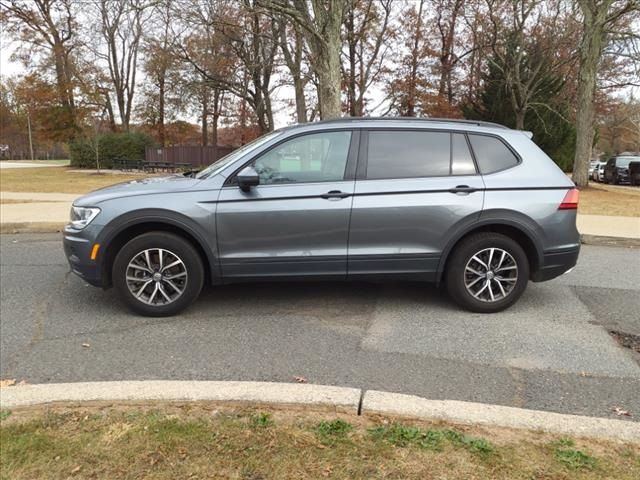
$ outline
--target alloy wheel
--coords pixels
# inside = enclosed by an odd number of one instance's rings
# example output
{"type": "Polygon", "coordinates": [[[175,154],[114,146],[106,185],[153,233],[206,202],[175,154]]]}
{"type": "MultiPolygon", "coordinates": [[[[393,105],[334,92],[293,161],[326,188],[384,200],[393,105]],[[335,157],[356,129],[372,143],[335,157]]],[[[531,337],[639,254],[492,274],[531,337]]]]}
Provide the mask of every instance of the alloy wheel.
{"type": "Polygon", "coordinates": [[[144,250],[135,255],[128,264],[126,271],[126,284],[131,294],[140,301],[146,304],[154,306],[168,305],[178,299],[184,292],[187,284],[188,276],[187,270],[183,260],[174,253],[166,249],[158,248],[144,250]]]}
{"type": "Polygon", "coordinates": [[[483,302],[493,303],[505,299],[514,289],[518,279],[518,266],[513,256],[508,252],[499,248],[486,248],[474,254],[466,264],[464,274],[464,282],[466,290],[475,298],[483,302]]]}

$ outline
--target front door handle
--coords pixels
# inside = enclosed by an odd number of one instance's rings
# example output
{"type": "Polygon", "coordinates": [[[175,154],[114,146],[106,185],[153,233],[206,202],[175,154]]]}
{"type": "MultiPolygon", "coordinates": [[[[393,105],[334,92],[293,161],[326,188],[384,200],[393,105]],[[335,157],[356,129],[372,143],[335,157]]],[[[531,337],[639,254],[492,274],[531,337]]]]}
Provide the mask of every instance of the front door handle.
{"type": "Polygon", "coordinates": [[[449,190],[450,193],[461,194],[467,194],[472,193],[476,191],[476,189],[467,185],[459,185],[455,187],[450,189],[449,190]]]}
{"type": "Polygon", "coordinates": [[[341,192],[343,191],[336,190],[332,190],[324,194],[321,194],[320,197],[324,199],[333,199],[335,198],[340,199],[345,198],[351,195],[352,194],[341,192]]]}

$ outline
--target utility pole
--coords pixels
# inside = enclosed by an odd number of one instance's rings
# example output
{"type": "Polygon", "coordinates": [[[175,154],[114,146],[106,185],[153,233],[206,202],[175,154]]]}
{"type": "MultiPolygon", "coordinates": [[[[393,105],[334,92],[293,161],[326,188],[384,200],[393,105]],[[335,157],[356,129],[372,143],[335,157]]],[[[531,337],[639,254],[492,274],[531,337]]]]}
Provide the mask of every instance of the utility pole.
{"type": "Polygon", "coordinates": [[[30,113],[31,112],[27,111],[28,135],[29,139],[30,152],[31,160],[35,160],[34,155],[31,126],[30,117],[30,113]]]}

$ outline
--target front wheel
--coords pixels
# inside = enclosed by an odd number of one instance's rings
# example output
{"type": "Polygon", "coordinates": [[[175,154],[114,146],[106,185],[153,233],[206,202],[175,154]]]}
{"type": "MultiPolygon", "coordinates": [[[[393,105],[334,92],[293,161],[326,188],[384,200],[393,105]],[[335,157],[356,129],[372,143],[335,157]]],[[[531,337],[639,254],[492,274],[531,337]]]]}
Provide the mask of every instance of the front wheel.
{"type": "Polygon", "coordinates": [[[112,275],[114,285],[119,294],[132,310],[142,315],[157,317],[174,315],[186,308],[198,297],[204,282],[204,270],[201,258],[191,243],[179,236],[165,232],[151,232],[136,237],[123,246],[116,256],[113,266],[112,275]]]}
{"type": "Polygon", "coordinates": [[[487,232],[472,235],[463,240],[452,253],[446,272],[446,283],[449,294],[458,304],[470,311],[481,313],[491,313],[503,310],[515,303],[525,290],[529,279],[529,262],[523,249],[516,241],[502,234],[487,232]]]}

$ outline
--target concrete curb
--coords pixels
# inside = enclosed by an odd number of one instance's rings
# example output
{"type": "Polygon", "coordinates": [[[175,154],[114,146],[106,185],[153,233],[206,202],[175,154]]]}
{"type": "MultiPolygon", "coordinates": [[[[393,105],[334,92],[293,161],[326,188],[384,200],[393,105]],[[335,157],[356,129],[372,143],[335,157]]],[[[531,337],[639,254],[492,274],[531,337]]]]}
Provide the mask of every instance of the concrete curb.
{"type": "Polygon", "coordinates": [[[640,423],[610,419],[563,414],[487,404],[457,401],[444,401],[430,400],[415,396],[377,391],[367,391],[364,395],[361,410],[365,415],[377,413],[390,414],[414,418],[428,418],[468,424],[485,425],[522,429],[539,430],[551,433],[611,439],[636,442],[640,441],[640,423]]]}
{"type": "Polygon", "coordinates": [[[581,234],[580,239],[582,244],[588,245],[605,246],[619,247],[636,248],[640,247],[640,239],[636,238],[626,238],[620,237],[604,236],[581,234]]]}
{"type": "Polygon", "coordinates": [[[114,382],[96,382],[29,385],[10,387],[0,389],[0,408],[13,408],[55,402],[114,401],[149,400],[188,401],[226,401],[277,404],[316,405],[335,407],[357,415],[361,394],[360,389],[329,386],[302,384],[257,382],[191,381],[119,381],[114,382]]]}
{"type": "Polygon", "coordinates": [[[12,234],[35,233],[58,233],[62,231],[66,222],[24,222],[16,223],[13,222],[9,223],[0,223],[0,234],[12,234]]]}
{"type": "Polygon", "coordinates": [[[363,398],[361,389],[307,384],[254,382],[187,381],[118,381],[112,382],[98,382],[12,386],[0,389],[0,407],[5,409],[59,402],[164,400],[169,401],[208,401],[317,406],[328,407],[355,415],[392,415],[417,419],[442,420],[459,423],[545,431],[550,433],[640,442],[640,423],[609,419],[570,415],[485,404],[457,401],[430,400],[415,396],[377,391],[365,391],[363,398]]]}

